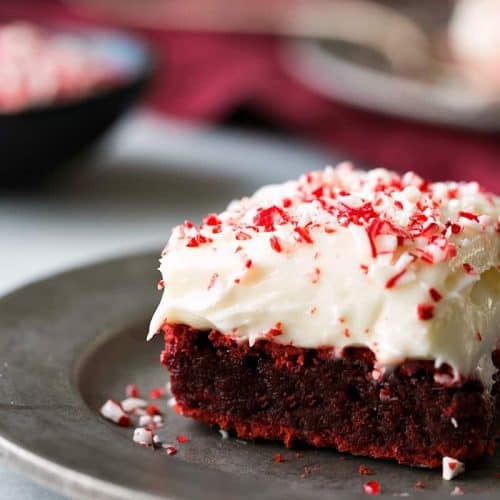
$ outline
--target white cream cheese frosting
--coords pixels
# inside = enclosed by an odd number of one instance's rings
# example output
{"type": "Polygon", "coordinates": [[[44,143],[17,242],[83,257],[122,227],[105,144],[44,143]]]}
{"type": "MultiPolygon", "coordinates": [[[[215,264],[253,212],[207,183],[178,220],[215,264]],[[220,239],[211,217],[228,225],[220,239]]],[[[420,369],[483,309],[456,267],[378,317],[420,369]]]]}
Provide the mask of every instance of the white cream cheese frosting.
{"type": "Polygon", "coordinates": [[[149,338],[158,332],[164,323],[188,325],[197,329],[215,329],[238,341],[253,343],[261,338],[305,348],[332,347],[339,351],[348,346],[366,346],[374,352],[379,366],[391,366],[408,358],[435,360],[436,366],[448,363],[456,374],[471,375],[481,370],[491,376],[489,359],[500,338],[500,198],[484,191],[477,183],[429,183],[411,172],[401,176],[381,168],[366,172],[354,169],[349,163],[304,175],[297,181],[262,188],[251,197],[232,202],[224,213],[208,215],[200,227],[188,222],[175,228],[161,258],[163,296],[151,322],[149,338]]]}

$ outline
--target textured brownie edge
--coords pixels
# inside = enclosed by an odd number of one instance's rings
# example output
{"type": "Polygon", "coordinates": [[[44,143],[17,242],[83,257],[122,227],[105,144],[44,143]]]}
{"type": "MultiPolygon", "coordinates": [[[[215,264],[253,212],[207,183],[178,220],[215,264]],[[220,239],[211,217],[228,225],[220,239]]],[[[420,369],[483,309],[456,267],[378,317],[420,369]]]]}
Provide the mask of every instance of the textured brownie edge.
{"type": "MultiPolygon", "coordinates": [[[[394,460],[403,464],[431,467],[440,467],[443,456],[451,456],[462,461],[470,461],[493,452],[499,425],[500,404],[498,372],[490,394],[486,393],[480,381],[462,377],[456,384],[444,385],[440,382],[450,373],[446,367],[436,370],[432,361],[407,360],[380,378],[374,369],[375,355],[367,348],[348,348],[338,357],[332,348],[306,349],[278,344],[269,340],[261,340],[251,347],[246,343],[238,343],[216,331],[199,331],[183,325],[167,325],[163,326],[166,346],[160,359],[170,372],[172,392],[176,400],[176,409],[181,414],[226,430],[232,430],[242,439],[267,439],[283,441],[289,447],[296,443],[332,448],[353,454],[394,460]]],[[[492,355],[496,366],[500,367],[500,350],[492,355]]]]}

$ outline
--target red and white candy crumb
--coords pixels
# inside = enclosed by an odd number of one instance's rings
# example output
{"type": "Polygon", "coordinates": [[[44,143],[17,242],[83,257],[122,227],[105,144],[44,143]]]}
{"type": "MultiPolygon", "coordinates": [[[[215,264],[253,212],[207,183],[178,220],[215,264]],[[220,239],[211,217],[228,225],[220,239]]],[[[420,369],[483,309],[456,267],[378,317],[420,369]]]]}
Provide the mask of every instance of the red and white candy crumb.
{"type": "Polygon", "coordinates": [[[134,397],[130,397],[125,399],[121,401],[121,406],[125,412],[129,413],[139,408],[146,408],[148,404],[145,400],[138,398],[134,397]]]}
{"type": "Polygon", "coordinates": [[[149,392],[149,395],[150,399],[154,399],[155,400],[163,398],[165,396],[166,392],[165,388],[161,387],[156,387],[149,392]]]}
{"type": "Polygon", "coordinates": [[[100,409],[100,414],[105,418],[113,422],[122,427],[127,427],[131,425],[131,421],[130,417],[116,401],[110,399],[106,401],[100,409]]]}
{"type": "MultiPolygon", "coordinates": [[[[168,455],[174,455],[177,451],[173,445],[163,444],[161,438],[154,432],[159,428],[163,426],[164,422],[163,414],[157,406],[141,398],[137,397],[140,393],[137,387],[133,384],[129,384],[125,389],[125,393],[129,396],[120,403],[113,400],[108,400],[99,410],[102,416],[118,425],[128,427],[134,422],[136,426],[132,437],[134,442],[144,446],[152,446],[156,448],[162,448],[166,450],[168,455]]],[[[154,399],[158,399],[158,395],[162,397],[168,392],[169,387],[153,389],[148,395],[154,399]]],[[[183,443],[189,441],[188,437],[182,436],[177,436],[177,440],[183,443]]]]}
{"type": "Polygon", "coordinates": [[[455,486],[455,487],[450,494],[451,495],[453,496],[464,495],[464,491],[461,487],[455,486]]]}
{"type": "Polygon", "coordinates": [[[157,428],[162,426],[163,424],[163,417],[160,415],[141,415],[138,422],[139,426],[153,428],[157,428]]]}
{"type": "Polygon", "coordinates": [[[221,435],[222,439],[226,440],[227,439],[229,438],[229,434],[226,430],[220,429],[219,430],[219,434],[221,435]]]}
{"type": "Polygon", "coordinates": [[[131,384],[127,385],[125,393],[126,393],[127,398],[139,398],[140,396],[140,392],[138,388],[135,384],[131,384]]]}
{"type": "Polygon", "coordinates": [[[379,495],[381,491],[380,484],[376,481],[369,481],[363,485],[363,490],[365,494],[370,495],[379,495]]]}
{"type": "Polygon", "coordinates": [[[151,446],[153,443],[153,436],[154,436],[152,431],[141,427],[134,429],[133,440],[133,441],[141,445],[146,446],[151,446]]]}
{"type": "Polygon", "coordinates": [[[147,415],[160,415],[161,413],[157,405],[153,404],[148,404],[145,410],[147,415]]]}
{"type": "Polygon", "coordinates": [[[162,448],[164,448],[165,449],[167,454],[169,455],[173,455],[177,453],[177,450],[175,446],[168,444],[162,444],[162,448]]]}
{"type": "Polygon", "coordinates": [[[106,88],[118,79],[117,71],[90,51],[81,47],[73,41],[68,41],[66,36],[57,35],[25,22],[13,22],[0,27],[0,110],[11,112],[35,106],[81,97],[101,88],[106,88]]]}
{"type": "Polygon", "coordinates": [[[442,477],[446,480],[450,480],[465,472],[465,465],[461,462],[456,459],[449,457],[443,457],[442,464],[442,477]]]}

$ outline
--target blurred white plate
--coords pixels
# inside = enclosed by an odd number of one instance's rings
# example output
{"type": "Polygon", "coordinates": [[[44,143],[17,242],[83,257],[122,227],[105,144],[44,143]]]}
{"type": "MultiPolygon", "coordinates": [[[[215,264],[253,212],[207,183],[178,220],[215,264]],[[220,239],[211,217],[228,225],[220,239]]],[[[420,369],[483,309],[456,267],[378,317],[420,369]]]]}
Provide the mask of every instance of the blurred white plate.
{"type": "Polygon", "coordinates": [[[334,50],[328,49],[323,42],[306,40],[287,42],[283,45],[282,60],[288,73],[307,87],[323,96],[355,107],[385,114],[439,125],[450,126],[482,131],[500,131],[500,102],[483,97],[460,79],[445,74],[439,75],[432,81],[417,80],[395,74],[378,67],[359,63],[352,59],[351,52],[342,48],[342,44],[337,44],[334,50]]]}

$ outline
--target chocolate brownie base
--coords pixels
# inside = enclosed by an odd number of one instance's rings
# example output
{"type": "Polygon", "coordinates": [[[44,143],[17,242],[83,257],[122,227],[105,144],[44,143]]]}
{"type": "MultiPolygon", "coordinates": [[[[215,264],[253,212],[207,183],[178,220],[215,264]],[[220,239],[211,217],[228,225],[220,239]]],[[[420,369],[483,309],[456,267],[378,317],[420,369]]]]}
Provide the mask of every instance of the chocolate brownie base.
{"type": "MultiPolygon", "coordinates": [[[[339,358],[332,349],[307,349],[285,346],[266,340],[257,342],[254,346],[238,344],[217,332],[198,331],[182,325],[164,325],[166,347],[161,359],[170,371],[172,391],[176,399],[178,413],[227,430],[234,430],[240,438],[282,440],[288,447],[300,442],[319,447],[329,447],[354,454],[395,460],[403,464],[433,467],[441,466],[442,456],[450,456],[462,461],[473,460],[493,451],[499,424],[498,408],[496,395],[500,382],[496,382],[491,394],[486,395],[482,383],[476,380],[464,379],[453,385],[441,383],[447,378],[446,369],[436,371],[432,361],[407,360],[380,378],[374,371],[374,354],[366,348],[348,348],[339,358]]],[[[494,360],[500,365],[500,356],[497,350],[494,360]]]]}

